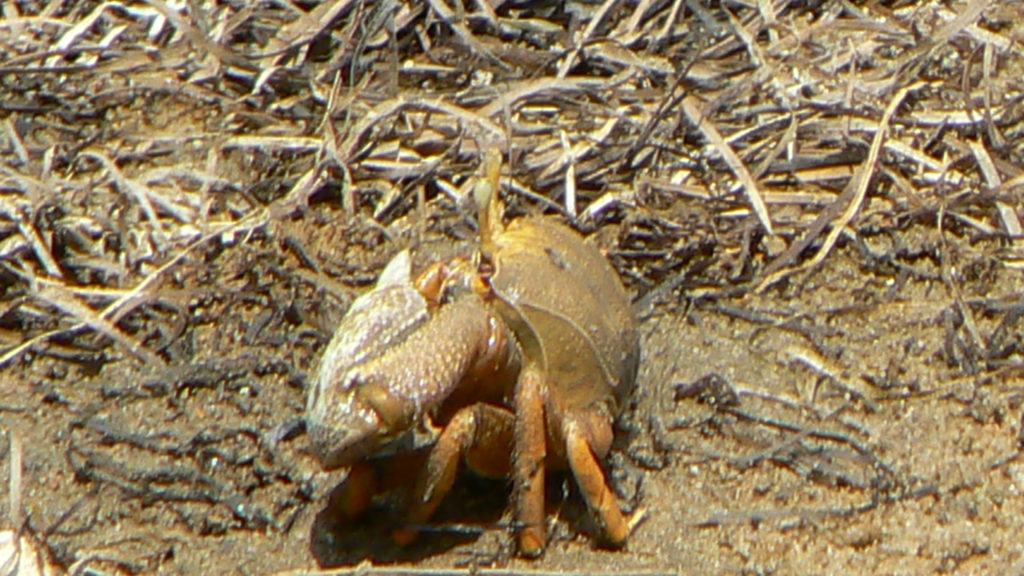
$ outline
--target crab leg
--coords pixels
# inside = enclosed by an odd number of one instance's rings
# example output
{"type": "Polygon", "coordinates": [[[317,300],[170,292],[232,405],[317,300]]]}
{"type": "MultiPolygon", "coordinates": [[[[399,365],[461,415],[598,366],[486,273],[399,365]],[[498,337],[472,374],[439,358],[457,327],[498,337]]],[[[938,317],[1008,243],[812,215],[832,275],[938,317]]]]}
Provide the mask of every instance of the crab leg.
{"type": "Polygon", "coordinates": [[[514,401],[516,415],[515,428],[515,445],[513,474],[517,519],[521,526],[519,536],[519,548],[522,555],[534,557],[543,553],[546,540],[544,520],[545,492],[544,482],[546,449],[546,436],[543,376],[539,366],[529,364],[521,374],[515,390],[514,401]]]}
{"type": "Polygon", "coordinates": [[[351,522],[360,517],[369,507],[374,494],[378,491],[378,479],[373,465],[365,461],[352,466],[344,482],[332,494],[332,504],[331,509],[345,520],[351,522]]]}
{"type": "Polygon", "coordinates": [[[328,508],[339,520],[348,523],[356,522],[370,507],[375,496],[403,487],[407,469],[421,469],[425,460],[424,455],[417,451],[392,455],[382,458],[362,461],[351,466],[345,479],[332,491],[328,508]]]}
{"type": "Polygon", "coordinates": [[[588,507],[599,519],[606,544],[618,548],[624,544],[631,530],[631,523],[625,520],[618,504],[616,497],[607,485],[604,474],[598,462],[598,457],[607,453],[610,447],[613,435],[609,419],[593,414],[583,415],[574,414],[566,416],[562,427],[566,445],[567,460],[588,507]]]}
{"type": "Polygon", "coordinates": [[[483,476],[498,478],[508,476],[515,416],[507,410],[493,405],[479,403],[459,410],[444,429],[436,444],[431,449],[426,464],[415,487],[406,521],[412,527],[396,530],[392,536],[398,545],[410,544],[417,536],[416,525],[425,523],[431,517],[450,490],[455,480],[459,462],[464,459],[473,471],[483,476]]]}

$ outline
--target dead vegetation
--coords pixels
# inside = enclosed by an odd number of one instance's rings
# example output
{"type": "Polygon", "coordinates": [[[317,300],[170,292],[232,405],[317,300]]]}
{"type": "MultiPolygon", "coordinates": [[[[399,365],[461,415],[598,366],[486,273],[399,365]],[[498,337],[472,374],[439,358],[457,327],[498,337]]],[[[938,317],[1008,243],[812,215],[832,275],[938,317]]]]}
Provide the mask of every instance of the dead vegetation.
{"type": "MultiPolygon", "coordinates": [[[[965,237],[1019,237],[1023,114],[1020,7],[982,2],[855,6],[845,2],[700,5],[695,2],[527,4],[364,3],[339,1],[310,6],[159,5],[127,8],[114,3],[6,7],[3,246],[8,336],[3,365],[60,334],[115,341],[123,352],[158,366],[162,358],[117,324],[134,310],[160,299],[161,278],[211,244],[230,247],[252,231],[289,217],[317,196],[409,242],[426,228],[424,202],[452,212],[465,204],[467,182],[481,145],[496,143],[511,157],[508,192],[589,230],[607,221],[622,221],[617,263],[643,293],[676,268],[683,246],[713,235],[722,267],[733,272],[720,283],[764,289],[798,270],[819,264],[841,236],[876,235],[925,219],[965,237]],[[687,198],[698,212],[689,222],[667,221],[660,213],[687,198]]],[[[1011,267],[1022,257],[1012,240],[992,257],[1011,267]]]]}
{"type": "MultiPolygon", "coordinates": [[[[474,231],[467,198],[481,150],[496,144],[508,154],[505,190],[513,213],[544,210],[595,236],[629,284],[644,318],[656,318],[696,301],[701,311],[796,335],[811,349],[790,359],[840,388],[855,405],[957,392],[964,381],[987,383],[1018,374],[1021,358],[1019,278],[1024,238],[1024,4],[986,1],[704,1],[504,2],[327,0],[323,2],[6,2],[0,27],[0,419],[54,418],[62,434],[36,458],[50,458],[47,476],[79,485],[76,503],[29,504],[28,528],[48,543],[50,556],[67,569],[85,549],[107,543],[101,535],[75,540],[107,518],[88,499],[131,500],[144,509],[169,500],[183,532],[125,544],[104,563],[137,573],[182,560],[181,542],[238,530],[287,532],[301,510],[323,493],[289,446],[305,375],[346,302],[398,248],[413,246],[424,260],[459,249],[474,231]],[[831,254],[844,247],[858,256],[860,277],[888,292],[924,280],[943,287],[940,355],[960,380],[948,386],[923,383],[894,365],[866,380],[847,378],[835,340],[812,315],[781,303],[812,285],[831,254]],[[206,435],[203,424],[230,411],[239,423],[206,435]],[[288,390],[273,411],[264,407],[272,381],[288,390]],[[218,467],[226,462],[246,471],[243,479],[218,467]],[[165,435],[156,422],[181,425],[165,435]]],[[[807,430],[733,413],[762,434],[795,449],[729,460],[740,470],[768,457],[799,468],[807,430]]],[[[838,441],[854,472],[824,472],[828,484],[869,488],[879,469],[872,448],[838,441]]],[[[829,318],[856,316],[860,302],[829,307],[829,318]]],[[[995,418],[983,403],[970,405],[982,422],[995,418]]]]}

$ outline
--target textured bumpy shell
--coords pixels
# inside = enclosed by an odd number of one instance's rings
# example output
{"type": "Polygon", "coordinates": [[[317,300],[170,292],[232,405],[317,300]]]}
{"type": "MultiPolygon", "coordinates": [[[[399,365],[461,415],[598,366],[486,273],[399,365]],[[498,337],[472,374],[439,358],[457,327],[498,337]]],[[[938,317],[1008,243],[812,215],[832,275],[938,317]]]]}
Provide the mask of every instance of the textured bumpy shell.
{"type": "Polygon", "coordinates": [[[382,273],[374,289],[355,300],[325,350],[316,379],[308,392],[306,419],[313,446],[323,462],[333,466],[343,451],[368,439],[363,437],[373,433],[373,415],[366,413],[366,408],[354,400],[355,389],[360,385],[356,378],[358,367],[383,355],[429,320],[428,302],[411,282],[411,260],[408,252],[404,251],[395,256],[382,273]]]}
{"type": "Polygon", "coordinates": [[[569,228],[541,218],[524,218],[512,222],[507,229],[491,238],[496,270],[491,285],[504,304],[502,313],[523,345],[527,360],[542,363],[547,375],[548,392],[562,409],[584,408],[597,403],[612,402],[611,410],[614,414],[633,387],[639,360],[639,339],[629,298],[613,268],[601,253],[569,228]]]}
{"type": "Polygon", "coordinates": [[[365,362],[382,354],[429,319],[428,303],[411,281],[411,259],[408,251],[402,251],[396,255],[381,274],[374,289],[354,301],[324,353],[315,385],[320,389],[336,382],[338,376],[365,362]]]}

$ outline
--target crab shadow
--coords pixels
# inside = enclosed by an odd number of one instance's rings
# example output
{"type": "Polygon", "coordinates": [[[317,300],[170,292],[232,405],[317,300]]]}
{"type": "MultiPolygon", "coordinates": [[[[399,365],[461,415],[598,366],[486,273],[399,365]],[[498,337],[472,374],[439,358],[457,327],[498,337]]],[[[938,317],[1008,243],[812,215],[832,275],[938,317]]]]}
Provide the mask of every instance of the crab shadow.
{"type": "MultiPolygon", "coordinates": [[[[310,547],[313,556],[321,567],[325,569],[357,565],[367,559],[376,564],[414,563],[478,541],[485,532],[502,532],[497,545],[491,537],[478,549],[464,550],[478,559],[498,560],[515,554],[513,527],[510,517],[511,482],[507,479],[488,479],[469,473],[462,473],[428,525],[423,527],[417,540],[406,546],[396,545],[392,537],[393,531],[402,526],[408,488],[415,480],[415,473],[406,472],[401,478],[404,484],[378,494],[368,509],[354,520],[339,512],[345,506],[346,480],[337,485],[314,519],[311,529],[310,547]]],[[[546,500],[547,511],[563,519],[554,538],[570,538],[582,533],[591,538],[597,531],[568,472],[556,471],[548,476],[546,500]]]]}
{"type": "MultiPolygon", "coordinates": [[[[328,568],[355,565],[365,560],[381,563],[416,562],[477,540],[485,531],[508,530],[508,519],[503,517],[507,510],[511,489],[507,479],[487,479],[471,474],[462,474],[427,526],[421,527],[420,536],[411,544],[403,546],[396,545],[391,535],[395,530],[404,526],[404,504],[416,476],[416,469],[397,474],[393,471],[388,472],[396,481],[373,496],[368,508],[354,519],[339,511],[346,508],[347,479],[336,486],[314,519],[311,529],[310,545],[312,554],[321,567],[328,568]]],[[[503,551],[493,550],[493,554],[500,555],[503,551]]]]}

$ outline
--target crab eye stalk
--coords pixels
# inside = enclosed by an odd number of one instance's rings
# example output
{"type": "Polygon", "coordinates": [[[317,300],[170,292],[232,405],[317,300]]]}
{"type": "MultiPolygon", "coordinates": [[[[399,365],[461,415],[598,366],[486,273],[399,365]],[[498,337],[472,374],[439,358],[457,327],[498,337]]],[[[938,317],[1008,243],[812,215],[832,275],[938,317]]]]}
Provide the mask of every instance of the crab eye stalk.
{"type": "Polygon", "coordinates": [[[482,162],[483,174],[474,186],[473,195],[477,210],[482,243],[486,248],[500,223],[501,214],[500,197],[501,151],[496,148],[490,148],[486,152],[482,162]]]}

